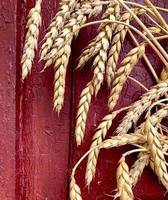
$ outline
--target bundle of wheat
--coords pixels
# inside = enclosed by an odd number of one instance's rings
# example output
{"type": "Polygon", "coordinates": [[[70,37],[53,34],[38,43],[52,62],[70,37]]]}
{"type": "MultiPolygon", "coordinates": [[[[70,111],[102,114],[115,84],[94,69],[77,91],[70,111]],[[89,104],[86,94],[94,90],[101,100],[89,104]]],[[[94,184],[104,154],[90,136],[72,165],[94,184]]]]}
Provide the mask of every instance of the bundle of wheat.
{"type": "MultiPolygon", "coordinates": [[[[168,176],[166,159],[168,147],[168,137],[162,134],[162,128],[161,121],[168,116],[167,94],[168,90],[168,54],[164,48],[160,45],[159,41],[168,38],[168,25],[159,11],[168,12],[166,8],[157,7],[150,2],[150,0],[145,0],[145,4],[138,3],[119,0],[102,1],[98,0],[91,1],[87,0],[62,0],[60,3],[60,9],[53,19],[43,40],[43,44],[41,48],[41,60],[45,61],[44,70],[53,64],[55,73],[54,78],[54,110],[59,113],[63,107],[65,90],[65,81],[69,59],[71,54],[71,45],[73,40],[82,28],[96,24],[100,24],[98,33],[94,39],[90,42],[82,53],[80,57],[77,69],[83,67],[88,61],[94,57],[93,64],[93,77],[86,85],[81,94],[77,112],[75,132],[77,145],[81,145],[84,139],[87,116],[91,103],[92,96],[97,94],[101,88],[102,84],[106,81],[110,92],[108,103],[109,112],[102,120],[98,126],[94,135],[90,149],[79,161],[72,170],[70,185],[70,200],[82,200],[81,191],[75,180],[75,173],[77,168],[83,159],[88,156],[85,178],[88,187],[91,183],[95,175],[99,152],[103,149],[107,149],[121,146],[129,144],[134,146],[135,148],[123,154],[120,160],[116,175],[117,181],[117,193],[115,197],[119,197],[122,200],[134,199],[133,188],[136,184],[143,173],[145,166],[149,165],[165,188],[168,189],[168,176]],[[124,85],[128,78],[134,81],[142,87],[146,91],[141,98],[128,107],[123,108],[114,111],[124,85]],[[157,83],[151,89],[147,89],[143,84],[130,77],[130,74],[134,69],[141,58],[143,58],[157,83]],[[160,77],[153,68],[145,52],[146,45],[149,45],[155,54],[159,57],[163,64],[163,68],[160,77]],[[129,51],[121,63],[119,63],[119,57],[127,35],[128,33],[136,46],[129,51]],[[106,139],[107,133],[113,123],[114,117],[115,119],[120,112],[128,110],[115,132],[117,134],[106,139]],[[139,152],[137,159],[130,169],[126,163],[126,157],[135,152],[139,152]],[[93,16],[98,16],[103,10],[104,12],[100,20],[96,21],[86,22],[93,16]],[[144,23],[141,19],[142,15],[150,21],[150,26],[144,23]],[[145,112],[146,114],[141,124],[136,123],[145,112]],[[136,28],[135,24],[139,25],[140,29],[136,28]],[[141,38],[139,44],[137,36],[141,38]],[[151,113],[151,109],[156,112],[151,113]],[[132,133],[128,132],[133,129],[132,133]]],[[[22,80],[26,78],[32,67],[32,63],[35,55],[34,51],[37,47],[37,42],[39,34],[39,28],[41,24],[41,6],[42,0],[37,0],[35,6],[29,13],[27,27],[27,31],[21,64],[22,66],[22,80]]]]}

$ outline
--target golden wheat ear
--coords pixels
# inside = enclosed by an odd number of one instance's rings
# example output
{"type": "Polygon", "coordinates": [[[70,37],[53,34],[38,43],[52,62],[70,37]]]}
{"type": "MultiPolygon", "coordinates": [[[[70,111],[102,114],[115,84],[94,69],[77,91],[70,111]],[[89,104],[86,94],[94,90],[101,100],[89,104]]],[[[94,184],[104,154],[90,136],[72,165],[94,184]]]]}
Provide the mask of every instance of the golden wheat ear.
{"type": "Polygon", "coordinates": [[[144,131],[147,136],[147,140],[148,146],[150,152],[150,156],[153,161],[151,166],[158,177],[159,181],[165,186],[166,190],[168,190],[168,174],[167,170],[166,161],[162,148],[162,146],[159,139],[157,130],[152,124],[150,121],[151,120],[147,120],[144,127],[144,131]]]}
{"type": "MultiPolygon", "coordinates": [[[[101,23],[101,25],[99,27],[99,32],[97,36],[92,40],[84,50],[80,56],[79,62],[77,68],[77,69],[82,67],[93,57],[99,53],[99,52],[102,48],[103,47],[107,49],[106,52],[107,54],[107,51],[111,42],[113,31],[115,27],[114,23],[101,23]]],[[[120,14],[119,10],[119,6],[118,4],[112,5],[114,4],[110,4],[103,15],[102,19],[106,20],[104,19],[114,20],[118,19],[120,14]]],[[[106,55],[105,57],[107,57],[106,55]]]]}
{"type": "Polygon", "coordinates": [[[86,23],[87,19],[93,15],[97,15],[101,12],[102,6],[92,6],[88,2],[86,3],[81,3],[81,7],[80,8],[75,10],[71,15],[71,17],[68,22],[64,25],[61,32],[55,40],[50,51],[43,60],[47,60],[46,61],[48,67],[48,64],[54,63],[55,74],[54,79],[54,99],[53,97],[54,105],[54,110],[59,113],[61,110],[64,102],[65,86],[65,81],[68,63],[69,63],[69,59],[71,54],[71,44],[74,37],[78,35],[81,26],[86,23]]]}
{"type": "Polygon", "coordinates": [[[121,200],[133,200],[134,198],[133,192],[132,189],[131,181],[129,173],[129,169],[128,166],[125,161],[125,158],[122,157],[119,162],[119,168],[118,166],[116,174],[117,184],[117,193],[116,197],[119,197],[120,199],[121,200]]]}
{"type": "Polygon", "coordinates": [[[122,89],[124,84],[126,81],[129,75],[133,69],[134,67],[138,62],[140,58],[144,55],[145,51],[145,45],[143,44],[141,45],[140,45],[131,50],[123,60],[121,64],[121,66],[116,73],[116,77],[113,82],[111,91],[108,103],[109,109],[111,111],[112,111],[118,100],[122,89]]]}
{"type": "Polygon", "coordinates": [[[41,25],[41,6],[42,0],[37,0],[34,8],[31,9],[28,15],[28,19],[27,26],[26,25],[27,30],[24,47],[23,49],[23,53],[21,61],[22,71],[22,80],[24,80],[28,75],[31,71],[32,67],[32,65],[35,55],[35,50],[37,49],[39,33],[39,28],[41,25]]]}
{"type": "Polygon", "coordinates": [[[131,108],[128,111],[122,121],[117,128],[116,133],[119,134],[123,134],[128,132],[129,130],[133,125],[134,124],[136,124],[140,117],[152,104],[154,100],[156,101],[161,97],[165,95],[168,91],[168,81],[163,81],[154,86],[147,92],[142,95],[141,99],[132,104],[131,108]]]}
{"type": "Polygon", "coordinates": [[[60,3],[60,11],[57,13],[56,14],[48,28],[48,30],[43,40],[43,44],[41,48],[41,60],[45,58],[45,57],[49,52],[51,49],[54,42],[62,30],[67,20],[69,20],[71,16],[71,12],[74,11],[74,10],[77,5],[78,1],[74,0],[62,0],[60,3]]]}
{"type": "MultiPolygon", "coordinates": [[[[117,24],[115,27],[111,43],[110,48],[108,54],[106,69],[106,80],[109,88],[111,88],[112,82],[114,78],[118,61],[120,53],[122,48],[122,44],[124,43],[126,35],[127,35],[128,27],[125,26],[121,24],[117,24]]],[[[130,13],[128,12],[126,12],[120,16],[119,20],[127,24],[131,24],[130,23],[133,19],[130,13]]],[[[142,9],[133,9],[134,13],[139,16],[140,16],[144,14],[144,10],[142,9]]]]}
{"type": "Polygon", "coordinates": [[[74,175],[71,175],[70,186],[70,200],[82,200],[80,188],[79,187],[76,183],[74,175]]]}

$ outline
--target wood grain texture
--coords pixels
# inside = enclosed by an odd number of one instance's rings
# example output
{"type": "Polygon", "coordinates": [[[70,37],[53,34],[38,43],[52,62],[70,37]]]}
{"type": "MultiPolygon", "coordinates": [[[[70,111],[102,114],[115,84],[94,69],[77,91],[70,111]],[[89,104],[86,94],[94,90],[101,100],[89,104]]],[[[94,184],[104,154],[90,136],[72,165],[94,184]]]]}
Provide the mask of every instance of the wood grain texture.
{"type": "Polygon", "coordinates": [[[0,120],[1,120],[0,127],[0,187],[0,198],[5,200],[10,199],[15,199],[15,97],[16,67],[15,69],[16,63],[16,55],[15,51],[16,45],[15,41],[16,35],[15,31],[16,23],[16,6],[14,1],[0,1],[0,64],[0,113],[1,111],[0,120]]]}

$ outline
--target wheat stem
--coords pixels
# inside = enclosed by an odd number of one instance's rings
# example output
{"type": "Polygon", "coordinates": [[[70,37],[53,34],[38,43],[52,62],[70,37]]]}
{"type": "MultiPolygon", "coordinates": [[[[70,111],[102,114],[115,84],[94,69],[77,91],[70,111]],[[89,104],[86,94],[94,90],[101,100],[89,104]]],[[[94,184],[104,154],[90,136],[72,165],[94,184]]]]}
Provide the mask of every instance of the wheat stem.
{"type": "MultiPolygon", "coordinates": [[[[97,24],[105,22],[109,23],[108,22],[121,24],[127,26],[132,30],[142,37],[151,47],[156,53],[161,60],[164,64],[166,66],[168,66],[168,62],[167,61],[168,57],[167,59],[163,56],[159,49],[157,49],[155,45],[142,33],[139,30],[132,26],[126,23],[120,21],[104,20],[97,20],[99,21],[90,22],[85,24],[80,27],[80,29],[88,26],[97,24]]],[[[156,38],[155,39],[156,41],[156,38]]]]}
{"type": "Polygon", "coordinates": [[[156,16],[157,18],[160,22],[163,27],[168,30],[168,26],[166,22],[159,12],[158,11],[156,7],[152,4],[153,3],[148,0],[145,0],[145,4],[146,3],[148,7],[150,7],[153,12],[156,16]]]}
{"type": "MultiPolygon", "coordinates": [[[[144,53],[143,58],[147,65],[152,74],[156,81],[157,83],[159,79],[157,75],[150,62],[146,55],[144,53]]],[[[133,34],[130,30],[128,30],[129,34],[131,37],[136,46],[139,46],[139,44],[137,40],[133,34]]]]}
{"type": "Polygon", "coordinates": [[[148,91],[148,89],[141,83],[137,80],[135,79],[130,76],[128,76],[128,80],[129,79],[133,81],[140,86],[146,91],[148,91]]]}
{"type": "MultiPolygon", "coordinates": [[[[163,27],[156,22],[151,16],[146,13],[144,14],[153,22],[155,26],[167,34],[168,34],[168,31],[163,27]]],[[[148,27],[148,29],[149,29],[149,28],[148,27]]]]}
{"type": "Polygon", "coordinates": [[[159,50],[164,57],[166,61],[165,65],[167,69],[168,67],[168,55],[163,48],[158,42],[148,29],[143,23],[134,13],[123,1],[124,0],[116,0],[129,12],[130,12],[133,17],[141,27],[148,35],[159,50]]]}

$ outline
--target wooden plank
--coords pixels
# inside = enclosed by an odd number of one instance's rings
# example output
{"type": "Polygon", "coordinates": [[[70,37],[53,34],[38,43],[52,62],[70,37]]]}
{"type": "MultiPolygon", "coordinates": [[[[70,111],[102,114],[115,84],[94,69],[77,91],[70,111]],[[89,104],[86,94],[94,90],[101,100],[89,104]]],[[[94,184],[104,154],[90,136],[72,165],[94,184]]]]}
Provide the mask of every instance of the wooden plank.
{"type": "MultiPolygon", "coordinates": [[[[21,89],[20,96],[20,104],[17,109],[21,108],[19,112],[18,121],[23,120],[18,123],[19,136],[17,146],[19,153],[17,163],[17,169],[19,172],[17,179],[17,199],[41,200],[42,199],[49,200],[62,199],[66,199],[67,193],[67,176],[69,144],[70,120],[70,91],[71,81],[70,77],[71,71],[69,70],[68,72],[65,103],[64,107],[60,114],[59,118],[53,110],[53,79],[54,75],[53,68],[47,69],[44,73],[40,73],[44,65],[38,61],[39,58],[38,51],[31,75],[27,79],[22,86],[17,85],[21,89]]],[[[43,25],[41,31],[40,42],[45,33],[46,29],[55,13],[58,5],[58,1],[52,0],[50,1],[44,0],[42,6],[43,25]]],[[[26,16],[29,9],[34,5],[34,1],[27,1],[27,4],[21,6],[17,13],[22,13],[21,17],[20,28],[18,31],[21,36],[23,45],[24,31],[26,20],[26,16]]]]}
{"type": "MultiPolygon", "coordinates": [[[[121,148],[116,148],[112,150],[107,150],[100,153],[99,161],[98,162],[96,176],[94,180],[89,189],[85,186],[84,179],[84,174],[86,167],[86,160],[83,162],[77,171],[76,178],[77,183],[81,188],[83,200],[110,200],[115,193],[116,185],[116,169],[118,165],[118,161],[122,153],[131,148],[132,147],[125,147],[121,148]]],[[[107,103],[109,92],[106,85],[104,84],[96,99],[93,100],[89,113],[87,122],[86,133],[84,142],[82,146],[77,148],[75,142],[74,138],[71,144],[71,170],[74,165],[89,148],[91,143],[91,139],[94,133],[95,129],[104,115],[108,113],[107,108],[107,103]]],[[[168,198],[167,195],[165,197],[165,190],[159,183],[156,177],[147,167],[141,179],[137,185],[134,190],[135,197],[136,199],[151,200],[158,200],[160,199],[165,200],[168,198]]],[[[92,62],[89,62],[80,72],[80,70],[74,73],[74,101],[73,108],[74,106],[73,114],[74,112],[73,120],[72,137],[74,137],[75,116],[80,95],[86,84],[90,79],[92,75],[91,70],[92,62]]],[[[129,80],[126,84],[122,92],[122,97],[121,97],[117,106],[115,109],[131,104],[133,101],[137,100],[144,91],[144,90],[129,80]]],[[[96,26],[92,27],[89,27],[82,31],[78,39],[74,42],[73,55],[73,59],[74,63],[73,66],[77,66],[77,59],[81,52],[82,48],[84,48],[88,42],[88,41],[92,39],[96,33],[96,26]]],[[[154,82],[147,69],[146,66],[144,68],[144,61],[136,66],[135,70],[130,75],[141,82],[149,88],[154,82]]],[[[153,66],[159,74],[162,67],[162,64],[156,56],[148,48],[147,53],[151,61],[153,66]]],[[[122,120],[123,114],[118,116],[114,122],[114,124],[109,132],[109,135],[114,133],[113,132],[120,121],[122,120]]],[[[127,51],[132,47],[132,43],[128,37],[124,47],[124,54],[121,55],[122,58],[127,51]]],[[[168,7],[168,1],[164,0],[162,1],[151,1],[157,5],[162,6],[166,8],[168,7]]],[[[136,157],[131,155],[128,160],[129,164],[132,164],[136,157]]],[[[168,49],[168,44],[164,41],[163,46],[168,49]]],[[[168,15],[164,14],[164,18],[168,15]]]]}
{"type": "Polygon", "coordinates": [[[1,123],[0,124],[0,184],[0,199],[9,200],[15,199],[15,81],[16,71],[15,67],[16,63],[16,45],[15,41],[16,37],[15,31],[16,25],[16,6],[14,1],[0,1],[0,61],[1,65],[0,68],[0,109],[1,113],[0,118],[1,123]]]}

